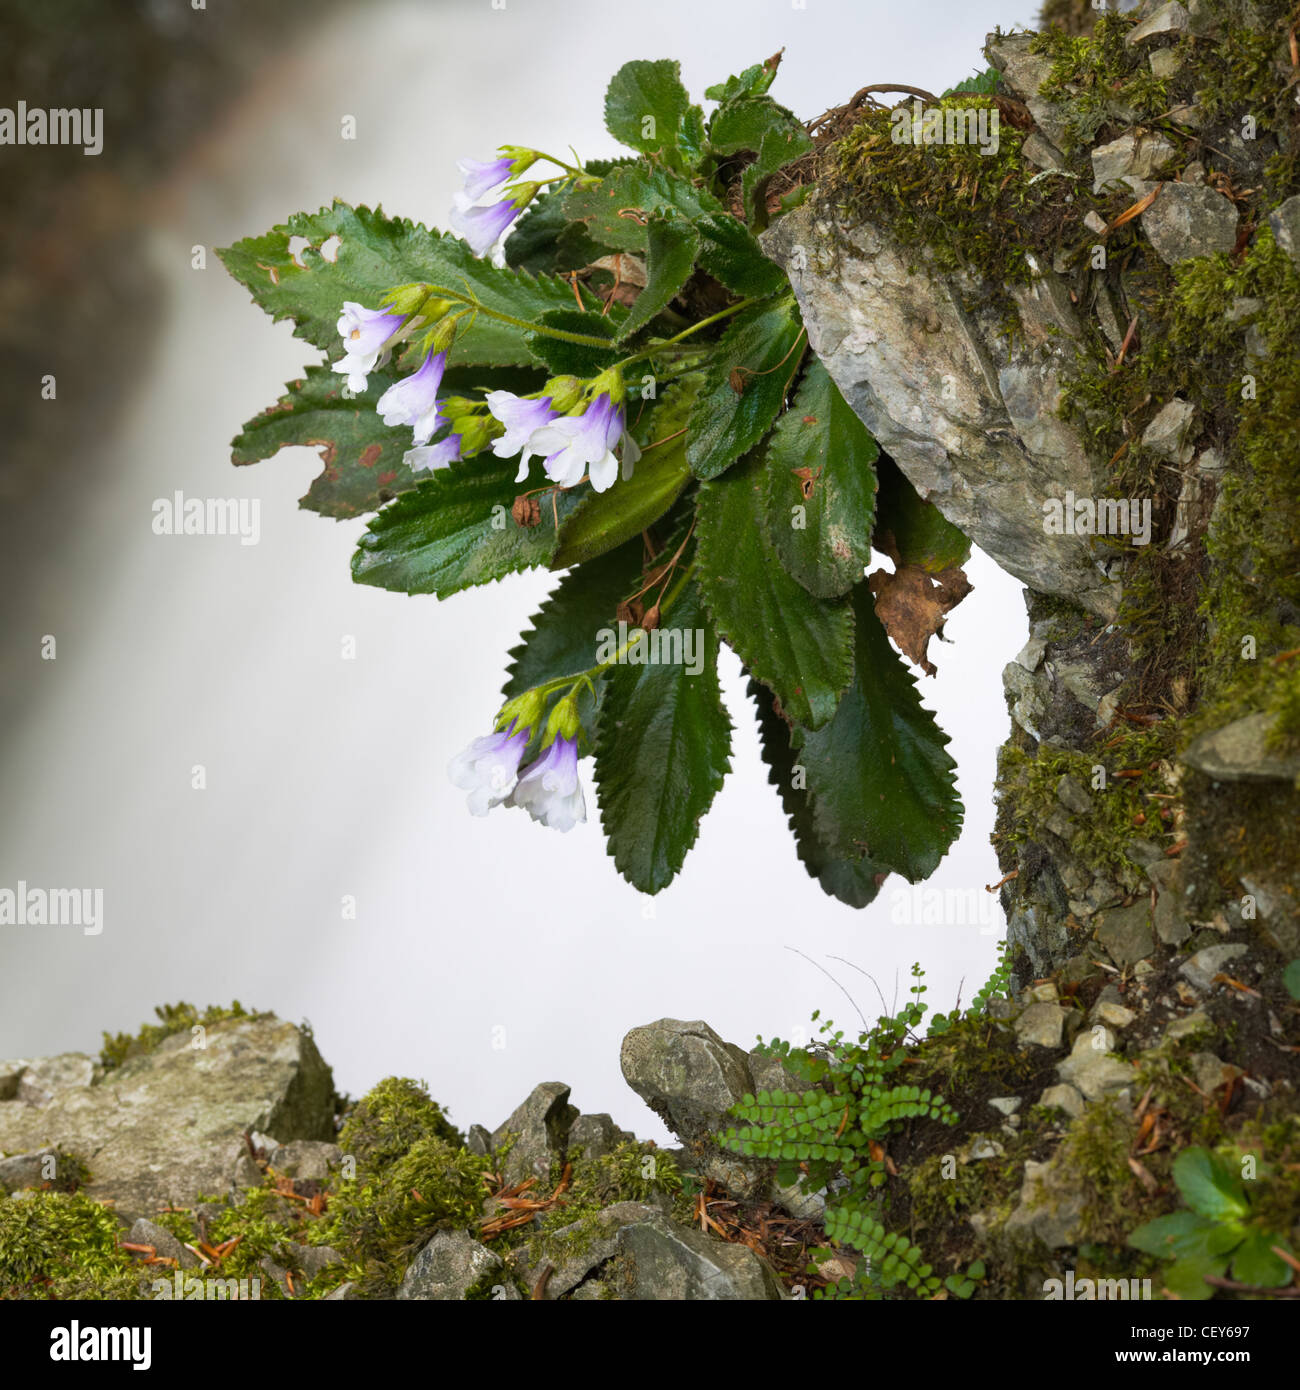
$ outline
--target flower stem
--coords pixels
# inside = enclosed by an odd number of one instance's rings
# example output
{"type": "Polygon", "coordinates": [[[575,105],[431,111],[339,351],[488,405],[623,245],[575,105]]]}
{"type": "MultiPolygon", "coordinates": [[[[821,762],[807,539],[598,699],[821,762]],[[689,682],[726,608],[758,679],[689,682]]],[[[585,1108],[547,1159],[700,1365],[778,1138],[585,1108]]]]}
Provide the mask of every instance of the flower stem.
{"type": "Polygon", "coordinates": [[[626,367],[632,363],[647,358],[664,349],[679,343],[688,337],[757,303],[761,302],[763,297],[751,297],[743,300],[695,323],[674,336],[656,343],[623,360],[621,366],[626,367]]]}
{"type": "Polygon", "coordinates": [[[612,347],[609,339],[559,329],[552,326],[528,321],[488,307],[469,294],[438,285],[429,285],[428,288],[433,295],[467,305],[476,313],[480,313],[525,331],[580,345],[604,348],[612,347]]]}

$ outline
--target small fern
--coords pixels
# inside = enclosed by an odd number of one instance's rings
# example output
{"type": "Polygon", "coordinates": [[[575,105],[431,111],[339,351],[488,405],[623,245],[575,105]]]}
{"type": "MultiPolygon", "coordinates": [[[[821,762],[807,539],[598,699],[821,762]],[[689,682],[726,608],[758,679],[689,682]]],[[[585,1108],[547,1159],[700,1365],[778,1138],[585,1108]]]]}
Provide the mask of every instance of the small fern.
{"type": "Polygon", "coordinates": [[[717,1135],[720,1145],[750,1157],[777,1161],[779,1182],[811,1192],[827,1189],[825,1225],[828,1238],[862,1253],[856,1278],[832,1286],[825,1297],[876,1298],[900,1286],[931,1296],[941,1286],[919,1249],[903,1236],[889,1232],[877,1217],[882,1194],[874,1193],[887,1179],[882,1143],[903,1121],[918,1118],[954,1125],[958,1118],[943,1096],[897,1078],[925,1013],[923,971],[915,965],[910,1001],[896,1015],[883,1017],[853,1043],[828,1020],[819,1026],[825,1040],[809,1048],[795,1048],[776,1038],[760,1049],[780,1059],[790,1073],[808,1084],[806,1091],[766,1090],[742,1098],[729,1112],[742,1123],[717,1135]]]}
{"type": "Polygon", "coordinates": [[[1012,965],[1007,955],[1007,945],[1004,939],[997,944],[998,960],[991,976],[976,995],[970,1007],[963,1012],[958,1005],[950,1015],[937,1014],[933,1020],[929,1030],[932,1035],[940,1035],[949,1031],[964,1019],[968,1020],[980,1017],[993,999],[1008,997],[1012,965]]]}

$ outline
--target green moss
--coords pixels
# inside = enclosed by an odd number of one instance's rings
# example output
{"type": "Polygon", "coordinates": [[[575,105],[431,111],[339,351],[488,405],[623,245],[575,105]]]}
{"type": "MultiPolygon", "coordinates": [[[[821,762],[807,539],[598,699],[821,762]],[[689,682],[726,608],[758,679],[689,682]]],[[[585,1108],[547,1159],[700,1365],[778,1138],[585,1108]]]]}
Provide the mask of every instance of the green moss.
{"type": "Polygon", "coordinates": [[[386,1165],[400,1158],[420,1139],[435,1138],[456,1148],[464,1145],[464,1136],[447,1119],[441,1107],[430,1098],[424,1083],[407,1078],[389,1077],[377,1084],[346,1116],[337,1142],[344,1153],[353,1157],[359,1171],[386,1165]]]}
{"type": "Polygon", "coordinates": [[[120,1221],[105,1207],[78,1193],[36,1190],[17,1198],[0,1196],[0,1299],[131,1299],[141,1297],[139,1269],[128,1252],[119,1248],[120,1221]]]}
{"type": "Polygon", "coordinates": [[[263,1016],[244,1009],[236,999],[229,1007],[210,1005],[201,1012],[189,1003],[165,1004],[155,1008],[158,1024],[145,1023],[137,1034],[119,1033],[114,1036],[104,1031],[100,1062],[106,1071],[121,1065],[127,1058],[145,1054],[169,1036],[199,1027],[206,1028],[230,1019],[263,1016]]]}

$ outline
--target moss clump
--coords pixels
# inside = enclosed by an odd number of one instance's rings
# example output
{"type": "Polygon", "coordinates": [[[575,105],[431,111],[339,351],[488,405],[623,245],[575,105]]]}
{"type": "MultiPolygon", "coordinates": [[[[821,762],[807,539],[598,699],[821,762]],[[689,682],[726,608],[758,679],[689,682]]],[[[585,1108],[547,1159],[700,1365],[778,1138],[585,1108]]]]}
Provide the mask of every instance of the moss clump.
{"type": "Polygon", "coordinates": [[[424,1083],[407,1078],[389,1077],[380,1082],[348,1112],[337,1141],[344,1153],[353,1157],[359,1172],[393,1163],[421,1140],[434,1138],[457,1148],[464,1146],[464,1137],[447,1119],[441,1107],[430,1098],[424,1083]]]}
{"type": "Polygon", "coordinates": [[[116,1068],[129,1058],[147,1053],[168,1037],[198,1027],[206,1028],[231,1019],[263,1016],[247,1010],[235,999],[229,1007],[210,1005],[201,1012],[190,1003],[164,1004],[155,1008],[158,1024],[145,1023],[137,1034],[121,1033],[114,1035],[104,1031],[100,1062],[106,1071],[116,1068]]]}
{"type": "Polygon", "coordinates": [[[119,1221],[108,1209],[81,1194],[36,1190],[19,1197],[0,1197],[0,1299],[133,1299],[141,1297],[139,1270],[129,1254],[118,1246],[119,1221]]]}

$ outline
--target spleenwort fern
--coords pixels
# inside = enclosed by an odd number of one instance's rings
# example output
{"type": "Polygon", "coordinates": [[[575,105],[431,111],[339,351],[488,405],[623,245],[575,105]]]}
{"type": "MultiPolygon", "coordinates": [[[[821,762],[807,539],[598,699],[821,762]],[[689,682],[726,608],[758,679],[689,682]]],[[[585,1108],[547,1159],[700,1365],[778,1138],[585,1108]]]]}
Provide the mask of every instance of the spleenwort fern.
{"type": "Polygon", "coordinates": [[[931,1035],[943,1034],[963,1021],[980,1017],[993,999],[1008,997],[1012,965],[1007,956],[1007,949],[1005,940],[998,943],[998,962],[991,976],[976,995],[970,1007],[963,1013],[959,1006],[950,1015],[936,1014],[929,1029],[931,1035]]]}
{"type": "Polygon", "coordinates": [[[912,998],[896,1016],[885,1017],[851,1043],[828,1020],[820,1027],[827,1040],[812,1049],[795,1048],[777,1039],[762,1048],[780,1059],[791,1074],[809,1084],[807,1091],[765,1090],[744,1097],[730,1112],[742,1123],[719,1134],[719,1143],[746,1156],[778,1161],[778,1181],[785,1185],[797,1183],[806,1191],[828,1190],[825,1223],[827,1237],[862,1254],[857,1275],[827,1291],[830,1297],[879,1298],[883,1291],[902,1288],[929,1296],[941,1286],[920,1250],[902,1235],[888,1231],[876,1213],[882,1210],[879,1189],[887,1179],[882,1143],[904,1120],[919,1119],[955,1124],[958,1118],[943,1096],[896,1078],[927,1009],[920,997],[925,991],[920,966],[913,966],[912,998]]]}

